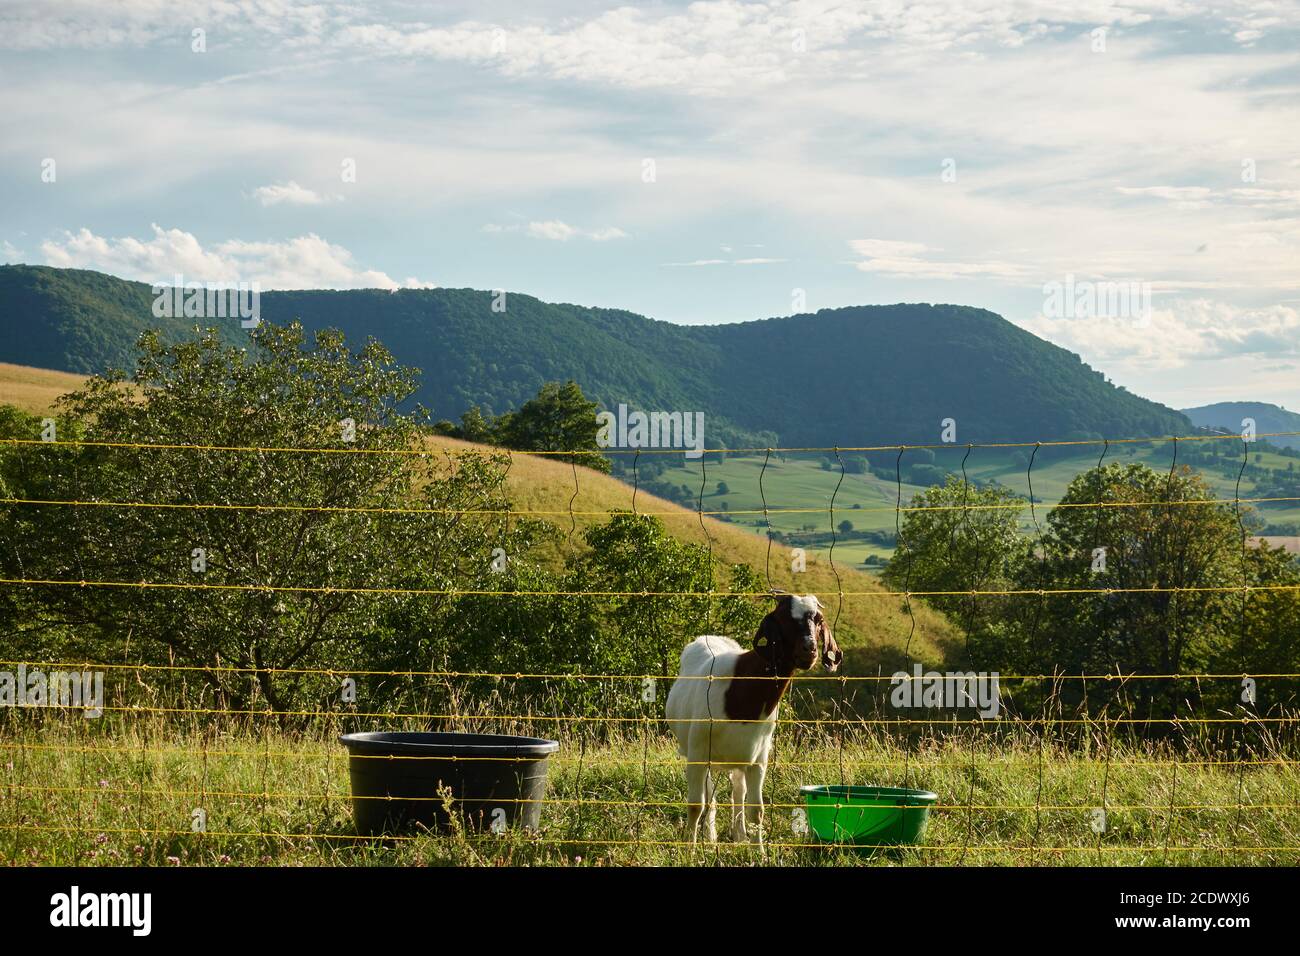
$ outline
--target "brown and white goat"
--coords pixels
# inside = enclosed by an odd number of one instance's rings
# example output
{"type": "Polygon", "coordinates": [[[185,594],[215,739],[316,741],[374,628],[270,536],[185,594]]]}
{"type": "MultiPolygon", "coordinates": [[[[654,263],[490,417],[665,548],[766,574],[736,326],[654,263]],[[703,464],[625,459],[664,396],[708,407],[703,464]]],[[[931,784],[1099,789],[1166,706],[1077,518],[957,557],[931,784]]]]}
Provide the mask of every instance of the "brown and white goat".
{"type": "Polygon", "coordinates": [[[732,834],[734,841],[752,840],[761,843],[763,818],[762,790],[780,703],[796,670],[812,668],[819,661],[829,672],[837,669],[843,656],[827,624],[821,604],[815,596],[783,595],[762,621],[754,640],[754,649],[748,651],[728,636],[702,635],[687,645],[681,655],[679,675],[668,693],[665,717],[687,762],[688,828],[692,843],[697,839],[700,816],[706,812],[707,839],[716,840],[715,770],[727,771],[732,780],[732,834]]]}

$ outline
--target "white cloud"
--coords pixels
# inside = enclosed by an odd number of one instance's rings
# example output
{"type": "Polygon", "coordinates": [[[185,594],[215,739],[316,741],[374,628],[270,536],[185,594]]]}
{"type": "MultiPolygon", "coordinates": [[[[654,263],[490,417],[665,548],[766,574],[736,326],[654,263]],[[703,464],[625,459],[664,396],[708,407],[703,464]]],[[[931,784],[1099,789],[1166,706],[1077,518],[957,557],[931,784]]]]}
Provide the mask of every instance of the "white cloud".
{"type": "Polygon", "coordinates": [[[789,261],[783,258],[755,257],[753,258],[721,259],[699,259],[690,261],[662,263],[663,265],[673,267],[700,267],[722,265],[738,265],[743,266],[776,264],[789,261]]]}
{"type": "Polygon", "coordinates": [[[1147,187],[1116,187],[1116,191],[1122,195],[1154,198],[1173,202],[1178,208],[1189,209],[1205,208],[1210,205],[1210,198],[1215,195],[1213,190],[1206,187],[1145,186],[1147,187]]]}
{"type": "Polygon", "coordinates": [[[1300,209],[1300,189],[1270,189],[1252,187],[1248,188],[1236,188],[1230,191],[1231,197],[1241,204],[1257,207],[1271,208],[1279,210],[1292,209],[1300,209]]]}
{"type": "Polygon", "coordinates": [[[1204,209],[1216,206],[1237,206],[1284,210],[1300,207],[1300,189],[1279,189],[1256,186],[1219,190],[1198,186],[1146,186],[1142,187],[1116,187],[1117,193],[1127,196],[1165,200],[1179,209],[1204,209]]]}
{"type": "Polygon", "coordinates": [[[1177,368],[1192,362],[1250,357],[1271,358],[1300,357],[1300,309],[1283,305],[1252,309],[1203,298],[1199,299],[1174,299],[1154,307],[1147,321],[1102,317],[1064,319],[1048,318],[1041,313],[1020,325],[1030,331],[1096,361],[1149,368],[1177,368]]]}
{"type": "Polygon", "coordinates": [[[0,258],[7,263],[18,263],[23,261],[24,255],[22,251],[7,241],[0,242],[0,258]]]}
{"type": "Polygon", "coordinates": [[[0,48],[24,50],[63,49],[97,49],[183,43],[188,50],[193,27],[207,30],[211,46],[223,35],[254,35],[302,44],[317,40],[327,30],[340,29],[350,14],[346,3],[305,3],[294,0],[119,0],[108,5],[97,0],[62,0],[57,4],[39,9],[34,5],[13,2],[0,12],[0,48]]]}
{"type": "Polygon", "coordinates": [[[567,241],[573,239],[583,239],[600,242],[629,238],[628,234],[620,228],[610,226],[584,230],[560,220],[547,220],[545,221],[532,221],[526,224],[517,224],[503,225],[490,223],[483,226],[481,231],[494,234],[505,233],[523,233],[533,238],[554,241],[567,241]]]}
{"type": "Polygon", "coordinates": [[[854,252],[866,258],[911,258],[925,252],[927,248],[925,244],[905,241],[874,239],[849,240],[850,246],[854,252]]]}
{"type": "MultiPolygon", "coordinates": [[[[583,15],[532,16],[501,24],[471,20],[433,24],[402,19],[399,8],[357,4],[343,0],[118,0],[61,0],[57,6],[14,3],[0,14],[0,47],[31,50],[189,45],[189,29],[177,30],[177,23],[206,28],[212,46],[235,41],[319,58],[329,54],[416,58],[474,65],[508,76],[594,83],[633,89],[681,88],[710,94],[781,82],[819,70],[843,76],[845,70],[865,70],[861,47],[884,46],[964,57],[1025,47],[1069,31],[1083,35],[1096,26],[1137,27],[1158,19],[1207,33],[1229,34],[1242,46],[1300,25],[1300,12],[1294,4],[1272,3],[1262,17],[1259,0],[1224,0],[1210,8],[1169,0],[1013,0],[939,0],[919,6],[887,0],[840,3],[829,0],[703,0],[678,8],[666,4],[643,9],[627,4],[583,15]]],[[[1116,35],[1112,48],[1125,41],[1116,35]]]]}
{"type": "MultiPolygon", "coordinates": [[[[1297,59],[1286,33],[1300,27],[1300,4],[1226,0],[1212,8],[1175,0],[939,0],[919,5],[882,0],[779,0],[627,5],[625,0],[569,2],[510,17],[498,39],[476,8],[281,0],[62,0],[56,7],[0,2],[0,46],[40,48],[0,91],[0,110],[24,136],[0,139],[0,205],[20,211],[13,238],[83,223],[67,209],[96,208],[95,228],[106,235],[136,232],[142,210],[181,223],[196,198],[298,185],[286,175],[348,200],[330,211],[334,239],[365,234],[367,264],[381,265],[419,240],[436,256],[502,209],[545,210],[546,219],[484,229],[575,246],[636,235],[661,241],[661,259],[703,256],[666,265],[703,269],[688,296],[652,279],[619,288],[620,304],[684,321],[748,318],[766,311],[758,284],[713,266],[755,265],[775,250],[698,243],[701,236],[763,239],[812,269],[834,256],[838,236],[910,237],[858,240],[819,290],[819,300],[837,304],[904,295],[985,305],[1013,316],[1031,314],[1041,283],[1067,276],[1149,282],[1162,309],[1170,296],[1213,296],[1240,313],[1294,304],[1300,274],[1300,133],[1294,94],[1297,59]],[[42,144],[58,144],[60,182],[48,211],[21,200],[42,144]],[[210,55],[190,55],[184,22],[208,26],[210,55]],[[329,186],[342,156],[359,158],[357,183],[329,186]],[[1107,53],[1091,53],[1088,30],[1110,23],[1107,53]],[[656,157],[658,182],[640,182],[642,157],[656,157]],[[957,159],[957,182],[940,182],[940,161],[957,159]],[[439,97],[392,96],[397,88],[445,90],[439,97]],[[84,46],[121,47],[87,58],[66,52],[84,46]],[[797,54],[789,42],[796,27],[805,31],[807,51],[797,54]],[[1247,157],[1259,182],[1240,182],[1247,157]]],[[[1079,350],[1139,364],[1155,347],[1100,326],[1069,328],[1079,350]]],[[[606,294],[602,278],[577,272],[534,279],[536,291],[578,302],[606,294]]],[[[1229,353],[1234,334],[1164,328],[1172,355],[1229,353]]],[[[214,209],[207,235],[245,235],[245,205],[214,209]]],[[[502,242],[491,258],[525,265],[536,246],[502,242]]],[[[276,263],[273,255],[261,271],[298,272],[304,283],[330,268],[276,263]]],[[[474,261],[460,260],[460,283],[485,283],[474,261]]],[[[368,272],[349,260],[339,282],[368,272]]],[[[209,243],[202,256],[233,258],[209,243]]],[[[159,264],[189,254],[178,245],[159,264]]]]}
{"type": "Polygon", "coordinates": [[[473,63],[512,77],[537,77],[638,89],[678,88],[709,95],[783,82],[816,71],[838,74],[864,68],[860,47],[889,44],[900,51],[941,52],[955,57],[975,55],[982,50],[1017,49],[1059,33],[1068,24],[1080,31],[1100,26],[1138,26],[1157,18],[1176,21],[1207,20],[1235,33],[1238,43],[1254,43],[1267,29],[1285,29],[1300,24],[1300,11],[1278,5],[1279,17],[1254,18],[1250,0],[1230,0],[1209,11],[1167,0],[1140,0],[1063,3],[1052,0],[949,0],[919,6],[882,0],[844,4],[814,0],[776,0],[770,3],[749,3],[738,0],[703,0],[680,9],[622,6],[587,17],[504,26],[470,20],[444,26],[395,22],[352,23],[336,31],[327,42],[335,48],[384,55],[473,63]]]}
{"type": "Polygon", "coordinates": [[[254,190],[253,197],[265,207],[281,204],[300,205],[319,205],[342,197],[328,197],[290,180],[286,183],[278,183],[259,187],[254,190]]]}
{"type": "Polygon", "coordinates": [[[568,224],[558,220],[551,220],[542,222],[532,222],[528,224],[527,234],[534,238],[558,241],[566,241],[579,234],[578,230],[568,224]]]}
{"type": "Polygon", "coordinates": [[[848,240],[850,248],[863,259],[855,264],[858,270],[899,278],[945,280],[978,277],[989,277],[1009,280],[1022,278],[1030,274],[1024,265],[995,260],[954,261],[930,258],[928,254],[942,250],[933,250],[924,244],[904,241],[873,239],[848,240]]]}
{"type": "Polygon", "coordinates": [[[410,278],[400,283],[381,271],[361,268],[355,263],[351,252],[312,233],[279,242],[230,239],[205,248],[193,234],[177,229],[164,229],[154,223],[151,239],[101,237],[84,228],[41,244],[41,251],[48,266],[91,269],[145,282],[171,282],[177,273],[194,282],[209,283],[258,282],[263,290],[324,288],[335,289],[368,288],[432,287],[432,283],[410,278]]]}

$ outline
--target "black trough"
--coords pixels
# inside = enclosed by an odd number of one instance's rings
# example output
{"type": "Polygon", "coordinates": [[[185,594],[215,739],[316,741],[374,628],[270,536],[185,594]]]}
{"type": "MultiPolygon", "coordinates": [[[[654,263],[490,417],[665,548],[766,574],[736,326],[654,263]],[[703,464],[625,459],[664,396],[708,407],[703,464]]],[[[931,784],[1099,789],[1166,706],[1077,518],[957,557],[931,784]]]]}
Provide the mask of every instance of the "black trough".
{"type": "Polygon", "coordinates": [[[451,822],[438,790],[449,787],[457,811],[470,830],[537,829],[544,795],[549,756],[558,750],[558,741],[530,737],[489,734],[417,732],[369,732],[343,735],[339,740],[349,749],[349,767],[355,824],[359,834],[372,835],[416,830],[421,826],[446,832],[451,822]]]}

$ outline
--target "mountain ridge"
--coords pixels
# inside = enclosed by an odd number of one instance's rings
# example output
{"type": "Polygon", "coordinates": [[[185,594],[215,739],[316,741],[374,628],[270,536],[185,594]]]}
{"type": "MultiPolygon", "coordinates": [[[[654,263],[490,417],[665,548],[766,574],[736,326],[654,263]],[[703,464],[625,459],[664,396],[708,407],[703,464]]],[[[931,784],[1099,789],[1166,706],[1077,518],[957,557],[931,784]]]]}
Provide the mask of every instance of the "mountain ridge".
{"type": "MultiPolygon", "coordinates": [[[[1255,420],[1257,434],[1273,434],[1281,432],[1300,432],[1300,414],[1270,403],[1241,401],[1211,403],[1207,405],[1181,410],[1196,426],[1239,432],[1242,428],[1242,420],[1249,417],[1255,420]]],[[[1300,449],[1300,436],[1269,437],[1270,444],[1300,449]]]]}
{"type": "MultiPolygon", "coordinates": [[[[1077,355],[1038,338],[990,311],[976,307],[921,303],[846,307],[714,325],[681,326],[623,310],[544,302],[525,293],[506,292],[504,313],[492,310],[497,294],[477,289],[431,289],[262,292],[260,317],[277,325],[300,319],[309,331],[338,327],[354,345],[374,335],[403,363],[423,370],[418,399],[440,417],[455,418],[474,404],[493,414],[517,407],[548,381],[572,379],[604,407],[706,412],[709,447],[784,444],[838,446],[937,443],[944,418],[956,419],[957,443],[1155,436],[1190,432],[1192,424],[1183,414],[1111,384],[1077,355]]],[[[166,338],[178,338],[213,320],[154,318],[151,286],[98,273],[38,266],[1,266],[0,271],[0,361],[86,374],[131,365],[134,340],[142,330],[158,326],[166,338]]],[[[248,342],[236,319],[215,320],[225,341],[248,342]]]]}

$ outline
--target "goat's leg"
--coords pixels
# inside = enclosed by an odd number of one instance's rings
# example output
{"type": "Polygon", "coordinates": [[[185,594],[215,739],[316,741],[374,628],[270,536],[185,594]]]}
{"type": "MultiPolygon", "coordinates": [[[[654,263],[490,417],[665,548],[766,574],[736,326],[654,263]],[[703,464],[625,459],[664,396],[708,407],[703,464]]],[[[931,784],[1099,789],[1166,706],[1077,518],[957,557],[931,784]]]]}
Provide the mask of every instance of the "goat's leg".
{"type": "Polygon", "coordinates": [[[705,831],[707,839],[711,842],[716,842],[717,838],[716,821],[716,812],[717,808],[716,797],[716,783],[714,775],[714,769],[710,764],[702,768],[705,772],[704,796],[705,802],[705,831]]]}
{"type": "Polygon", "coordinates": [[[733,842],[745,842],[748,838],[746,832],[746,774],[744,768],[735,768],[729,771],[732,786],[731,805],[731,829],[733,842]]]}
{"type": "Polygon", "coordinates": [[[688,763],[686,769],[687,795],[688,807],[687,828],[690,844],[696,844],[698,837],[699,823],[701,815],[704,809],[708,776],[707,767],[701,764],[688,763]]]}
{"type": "Polygon", "coordinates": [[[745,790],[746,794],[745,813],[748,822],[752,828],[752,834],[750,838],[761,846],[763,842],[763,833],[764,811],[762,790],[765,781],[766,765],[761,762],[745,767],[745,790]]]}

